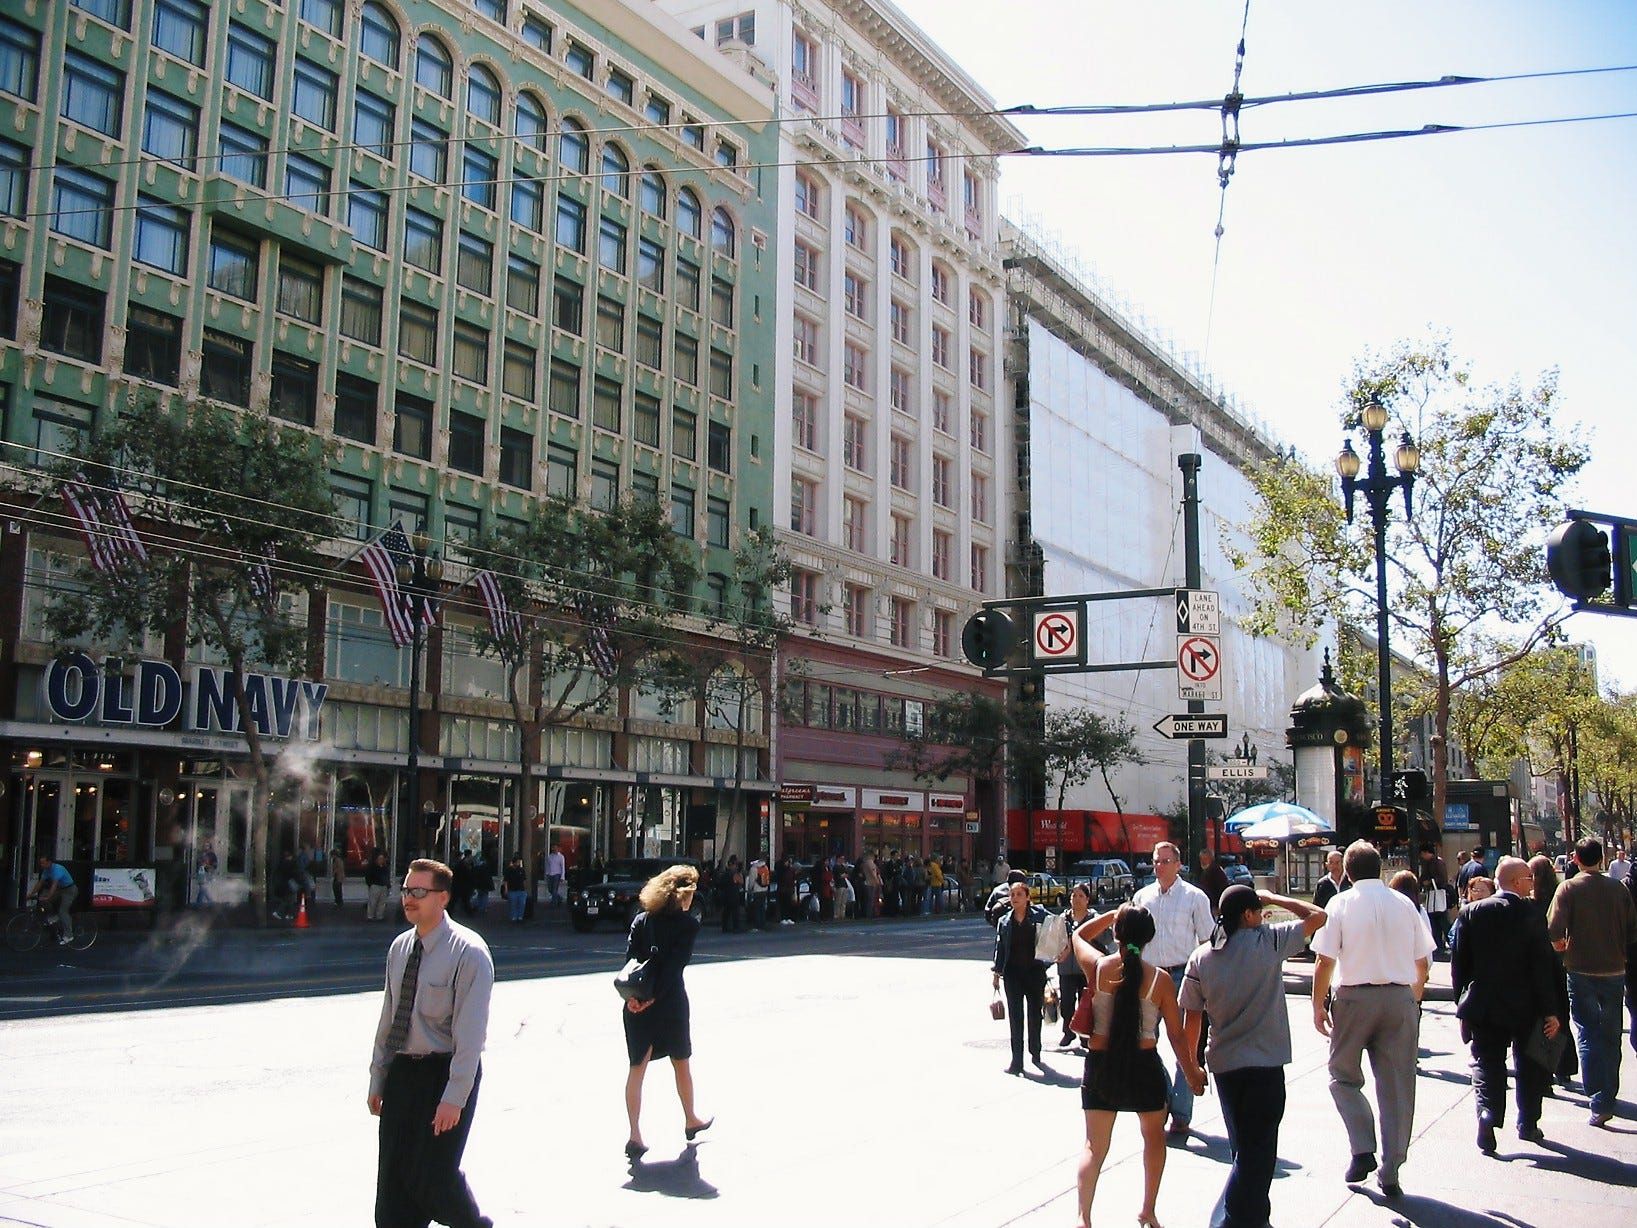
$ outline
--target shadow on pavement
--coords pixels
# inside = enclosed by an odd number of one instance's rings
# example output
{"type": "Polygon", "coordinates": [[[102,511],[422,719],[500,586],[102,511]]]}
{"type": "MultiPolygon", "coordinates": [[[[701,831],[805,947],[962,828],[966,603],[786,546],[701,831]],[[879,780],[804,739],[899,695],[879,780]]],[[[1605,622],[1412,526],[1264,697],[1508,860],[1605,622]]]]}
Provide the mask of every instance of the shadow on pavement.
{"type": "MultiPolygon", "coordinates": [[[[1182,1149],[1201,1155],[1225,1166],[1232,1164],[1233,1152],[1227,1137],[1207,1133],[1193,1126],[1188,1137],[1180,1142],[1182,1149]],[[1197,1148],[1187,1145],[1196,1140],[1204,1146],[1197,1148]]],[[[1275,1178],[1283,1177],[1302,1170],[1304,1166],[1279,1156],[1275,1166],[1275,1178]]],[[[1172,1148],[1178,1147],[1180,1143],[1172,1142],[1172,1148]]]]}
{"type": "Polygon", "coordinates": [[[698,1156],[698,1144],[689,1143],[675,1160],[651,1162],[642,1160],[632,1161],[630,1178],[622,1188],[636,1192],[652,1192],[668,1197],[688,1199],[713,1199],[719,1197],[719,1190],[703,1179],[699,1171],[698,1156]]]}
{"type": "Polygon", "coordinates": [[[1637,1188],[1637,1166],[1604,1155],[1573,1149],[1549,1139],[1543,1146],[1547,1149],[1547,1155],[1533,1154],[1523,1157],[1534,1168],[1576,1176],[1592,1182],[1627,1188],[1637,1188]]]}
{"type": "Polygon", "coordinates": [[[1410,1194],[1390,1199],[1374,1188],[1354,1187],[1358,1192],[1383,1209],[1396,1213],[1395,1224],[1408,1224],[1420,1228],[1495,1228],[1499,1226],[1518,1224],[1515,1220],[1465,1208],[1433,1198],[1410,1194]]]}

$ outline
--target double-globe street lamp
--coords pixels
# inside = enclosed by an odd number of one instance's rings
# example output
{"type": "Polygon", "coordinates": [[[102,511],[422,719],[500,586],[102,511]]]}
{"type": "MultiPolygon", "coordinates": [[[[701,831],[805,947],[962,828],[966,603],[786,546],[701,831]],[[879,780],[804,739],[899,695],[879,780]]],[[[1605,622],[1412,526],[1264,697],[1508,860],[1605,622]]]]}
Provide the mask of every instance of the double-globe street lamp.
{"type": "MultiPolygon", "coordinates": [[[[1397,473],[1389,475],[1385,461],[1383,437],[1390,413],[1374,396],[1363,406],[1360,417],[1368,443],[1369,462],[1366,476],[1360,480],[1362,460],[1349,437],[1334,464],[1341,479],[1348,523],[1353,521],[1355,491],[1365,494],[1373,525],[1376,575],[1378,676],[1378,697],[1380,717],[1380,794],[1382,806],[1393,806],[1393,736],[1386,566],[1386,535],[1390,497],[1395,488],[1403,491],[1406,519],[1413,517],[1412,489],[1421,460],[1419,451],[1406,430],[1393,456],[1397,473]]],[[[1407,799],[1405,808],[1411,868],[1418,866],[1418,825],[1407,799]]]]}
{"type": "Polygon", "coordinates": [[[429,553],[430,539],[424,531],[418,529],[409,537],[410,553],[397,558],[395,571],[399,590],[408,607],[411,630],[411,667],[408,728],[408,811],[411,822],[417,825],[417,845],[426,851],[424,818],[421,814],[419,768],[419,691],[426,626],[430,620],[428,616],[443,576],[443,564],[437,554],[429,553]]]}

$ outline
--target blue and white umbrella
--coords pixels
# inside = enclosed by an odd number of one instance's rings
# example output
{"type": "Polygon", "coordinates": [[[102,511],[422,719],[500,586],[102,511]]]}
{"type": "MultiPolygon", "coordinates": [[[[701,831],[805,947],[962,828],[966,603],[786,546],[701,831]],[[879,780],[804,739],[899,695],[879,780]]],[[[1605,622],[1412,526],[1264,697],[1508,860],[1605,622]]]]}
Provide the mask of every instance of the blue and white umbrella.
{"type": "Polygon", "coordinates": [[[1223,829],[1245,841],[1267,841],[1286,843],[1316,836],[1334,835],[1334,825],[1306,808],[1288,802],[1269,802],[1245,809],[1228,818],[1223,829]]]}

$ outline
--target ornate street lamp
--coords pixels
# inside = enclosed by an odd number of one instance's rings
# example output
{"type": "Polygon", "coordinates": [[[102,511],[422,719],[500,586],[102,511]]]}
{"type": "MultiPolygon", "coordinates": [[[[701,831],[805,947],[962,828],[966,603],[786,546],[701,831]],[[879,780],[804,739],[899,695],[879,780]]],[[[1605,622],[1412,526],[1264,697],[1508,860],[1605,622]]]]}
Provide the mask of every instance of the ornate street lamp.
{"type": "Polygon", "coordinates": [[[424,838],[425,829],[420,804],[419,757],[419,698],[421,667],[428,611],[436,597],[443,573],[443,563],[437,555],[428,553],[430,541],[423,529],[410,534],[411,557],[397,562],[396,575],[400,591],[408,600],[412,631],[408,734],[408,792],[410,821],[416,825],[418,834],[417,846],[425,851],[424,838]]]}
{"type": "MultiPolygon", "coordinates": [[[[1412,488],[1420,465],[1420,451],[1405,431],[1393,456],[1397,474],[1388,474],[1382,437],[1389,420],[1389,410],[1374,396],[1363,406],[1360,416],[1366,435],[1369,460],[1365,478],[1358,477],[1364,462],[1348,437],[1334,464],[1341,480],[1348,523],[1353,521],[1355,491],[1365,494],[1373,525],[1376,572],[1378,664],[1378,695],[1380,715],[1380,789],[1382,805],[1393,806],[1393,739],[1386,569],[1386,533],[1390,497],[1395,488],[1403,491],[1406,520],[1413,516],[1412,488]]],[[[1406,802],[1410,866],[1418,868],[1418,826],[1406,802]]]]}

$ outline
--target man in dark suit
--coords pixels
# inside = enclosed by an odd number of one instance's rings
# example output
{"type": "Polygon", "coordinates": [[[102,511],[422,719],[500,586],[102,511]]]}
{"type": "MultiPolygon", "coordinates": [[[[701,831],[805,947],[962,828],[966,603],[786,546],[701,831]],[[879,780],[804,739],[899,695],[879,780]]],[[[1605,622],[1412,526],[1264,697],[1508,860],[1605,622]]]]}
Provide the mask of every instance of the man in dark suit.
{"type": "Polygon", "coordinates": [[[1324,909],[1335,896],[1351,887],[1351,882],[1343,872],[1343,854],[1338,851],[1333,851],[1326,855],[1326,875],[1320,879],[1314,890],[1313,902],[1315,907],[1324,909]]]}
{"type": "Polygon", "coordinates": [[[1526,903],[1533,876],[1526,862],[1507,856],[1497,866],[1498,893],[1463,908],[1451,934],[1451,973],[1463,1035],[1472,1050],[1471,1072],[1478,1112],[1478,1148],[1487,1155],[1495,1152],[1495,1129],[1504,1122],[1507,1085],[1506,1054],[1512,1048],[1517,1081],[1518,1137],[1536,1143],[1545,1141],[1538,1124],[1543,1096],[1552,1073],[1526,1056],[1526,1045],[1537,1028],[1549,1039],[1556,1036],[1563,1022],[1557,1018],[1551,946],[1541,914],[1526,903]]]}

